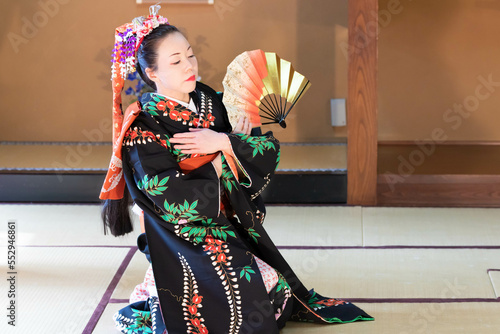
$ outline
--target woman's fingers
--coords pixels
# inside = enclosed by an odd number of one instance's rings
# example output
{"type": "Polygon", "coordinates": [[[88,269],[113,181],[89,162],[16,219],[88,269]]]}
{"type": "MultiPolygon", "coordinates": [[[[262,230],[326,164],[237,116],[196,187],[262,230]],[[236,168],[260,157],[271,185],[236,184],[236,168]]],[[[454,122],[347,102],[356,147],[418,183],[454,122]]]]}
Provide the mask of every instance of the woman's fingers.
{"type": "Polygon", "coordinates": [[[178,133],[173,136],[173,138],[192,138],[196,137],[196,132],[184,132],[182,133],[178,133]]]}
{"type": "Polygon", "coordinates": [[[246,117],[245,116],[240,133],[242,133],[248,135],[250,134],[252,127],[252,123],[250,123],[250,120],[246,117]]]}
{"type": "Polygon", "coordinates": [[[184,144],[191,143],[197,139],[195,138],[172,138],[169,140],[171,143],[178,144],[184,144]]]}
{"type": "Polygon", "coordinates": [[[249,119],[245,119],[247,120],[246,123],[245,132],[243,132],[247,135],[249,135],[251,131],[252,127],[252,124],[251,124],[249,119]]]}
{"type": "Polygon", "coordinates": [[[183,149],[180,151],[184,154],[199,154],[199,150],[193,149],[189,150],[185,149],[183,149]]]}
{"type": "Polygon", "coordinates": [[[181,150],[182,153],[191,154],[208,154],[227,149],[228,143],[227,136],[209,129],[201,129],[185,133],[180,133],[173,136],[169,141],[174,144],[174,148],[181,150]]]}
{"type": "Polygon", "coordinates": [[[240,117],[237,124],[236,129],[238,129],[238,131],[241,130],[245,121],[246,117],[242,116],[240,116],[240,117]]]}
{"type": "Polygon", "coordinates": [[[176,149],[180,149],[182,150],[191,149],[196,149],[200,146],[195,143],[188,143],[190,144],[174,145],[175,150],[176,149]]]}
{"type": "Polygon", "coordinates": [[[239,119],[237,124],[233,130],[232,133],[237,134],[250,134],[250,133],[252,126],[252,125],[249,120],[246,116],[241,116],[239,119]]]}

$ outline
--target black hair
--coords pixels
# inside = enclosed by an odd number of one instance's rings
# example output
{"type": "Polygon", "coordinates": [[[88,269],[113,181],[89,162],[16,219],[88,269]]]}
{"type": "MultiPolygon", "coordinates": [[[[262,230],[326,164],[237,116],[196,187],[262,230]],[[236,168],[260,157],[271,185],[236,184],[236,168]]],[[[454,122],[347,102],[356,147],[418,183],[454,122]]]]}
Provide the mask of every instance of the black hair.
{"type": "Polygon", "coordinates": [[[101,217],[103,222],[104,228],[104,234],[107,234],[108,229],[113,236],[121,236],[133,231],[133,228],[130,216],[129,207],[131,203],[129,192],[127,186],[125,186],[123,198],[118,200],[114,200],[108,199],[103,202],[101,213],[101,217]]]}
{"type": "MultiPolygon", "coordinates": [[[[145,68],[150,68],[157,71],[158,66],[157,62],[158,58],[158,46],[163,39],[172,33],[176,32],[180,32],[175,26],[163,24],[151,31],[142,41],[137,52],[136,70],[146,84],[156,91],[156,85],[145,73],[145,68]]],[[[125,186],[124,195],[122,199],[116,200],[104,200],[101,215],[104,227],[104,235],[109,230],[112,235],[117,236],[121,236],[133,231],[130,215],[129,208],[131,201],[127,186],[125,186]]]]}
{"type": "Polygon", "coordinates": [[[163,39],[174,32],[180,32],[176,26],[164,24],[154,29],[153,31],[144,38],[138,49],[137,54],[136,68],[139,75],[146,84],[156,91],[156,85],[145,73],[146,68],[149,68],[155,71],[158,67],[158,46],[163,39]]]}

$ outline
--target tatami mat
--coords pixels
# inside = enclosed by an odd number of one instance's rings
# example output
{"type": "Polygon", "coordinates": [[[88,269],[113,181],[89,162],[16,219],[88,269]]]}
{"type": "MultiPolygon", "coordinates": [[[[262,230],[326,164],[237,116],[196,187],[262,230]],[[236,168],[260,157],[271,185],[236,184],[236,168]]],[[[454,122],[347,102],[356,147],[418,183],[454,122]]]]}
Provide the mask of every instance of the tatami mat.
{"type": "Polygon", "coordinates": [[[363,208],[363,224],[364,246],[394,245],[442,245],[446,246],[453,245],[500,245],[500,209],[451,208],[388,208],[379,207],[375,208],[363,208]]]}
{"type": "Polygon", "coordinates": [[[494,269],[489,271],[489,274],[493,288],[494,288],[495,294],[497,298],[500,298],[500,271],[500,267],[496,267],[499,268],[499,269],[494,269]]]}
{"type": "MultiPolygon", "coordinates": [[[[17,220],[18,234],[18,245],[66,245],[68,240],[77,237],[79,245],[136,245],[136,238],[139,233],[140,229],[136,215],[130,214],[134,221],[134,233],[122,237],[116,238],[110,235],[103,235],[100,219],[100,205],[59,205],[5,204],[0,206],[0,217],[17,220]],[[70,227],[78,226],[85,227],[87,233],[82,233],[78,230],[70,227]],[[50,221],[51,228],[49,229],[44,225],[44,221],[50,221]]],[[[362,246],[362,207],[322,206],[309,206],[305,207],[287,206],[268,206],[265,222],[266,229],[277,245],[362,246]],[[295,233],[304,229],[309,233],[295,233]],[[284,230],[283,226],[288,226],[284,230]]],[[[0,245],[5,239],[5,235],[0,235],[0,245]]]]}
{"type": "MultiPolygon", "coordinates": [[[[0,204],[0,218],[5,221],[15,220],[17,229],[17,245],[71,245],[75,244],[82,245],[136,245],[136,233],[117,238],[109,234],[103,235],[103,227],[100,217],[101,205],[93,205],[22,204],[0,204]]],[[[140,227],[136,215],[131,214],[134,224],[134,229],[139,235],[140,227]]],[[[4,245],[6,240],[6,233],[0,233],[0,245],[4,245]]],[[[6,226],[0,226],[0,231],[4,231],[6,226]]]]}
{"type": "Polygon", "coordinates": [[[464,334],[468,333],[481,334],[499,334],[500,323],[500,303],[461,303],[427,304],[413,303],[409,304],[399,303],[364,304],[358,303],[360,307],[376,318],[375,321],[336,325],[331,326],[289,322],[281,334],[325,334],[329,333],[342,334],[415,334],[419,333],[440,334],[464,334]]]}
{"type": "MultiPolygon", "coordinates": [[[[81,333],[97,307],[123,259],[129,250],[128,248],[78,247],[17,247],[16,286],[16,302],[17,308],[16,326],[14,330],[6,324],[5,315],[0,322],[0,333],[81,333]]],[[[8,303],[7,294],[3,288],[0,297],[0,305],[4,308],[8,303]]],[[[3,273],[5,281],[6,268],[2,263],[3,273]]],[[[2,254],[6,255],[6,249],[1,247],[2,254]]]]}
{"type": "MultiPolygon", "coordinates": [[[[339,334],[372,334],[376,333],[385,334],[409,334],[422,333],[445,334],[469,333],[488,334],[497,334],[500,327],[500,317],[491,316],[500,312],[500,303],[445,303],[433,304],[411,303],[358,303],[356,304],[375,317],[375,321],[351,323],[352,324],[323,325],[293,322],[288,322],[280,334],[328,334],[332,333],[339,334]]],[[[113,326],[112,315],[127,304],[109,304],[103,314],[102,319],[96,327],[93,334],[104,334],[113,333],[113,326]]]]}
{"type": "Polygon", "coordinates": [[[115,312],[124,307],[128,305],[128,303],[109,303],[106,307],[99,321],[93,330],[92,334],[117,334],[121,332],[117,331],[114,325],[113,316],[115,312]]]}
{"type": "Polygon", "coordinates": [[[128,300],[130,296],[136,285],[142,283],[144,279],[147,270],[149,266],[149,262],[144,254],[138,250],[137,250],[126,269],[111,297],[113,299],[124,299],[128,300]]]}
{"type": "MultiPolygon", "coordinates": [[[[498,209],[367,208],[340,206],[268,206],[265,226],[289,263],[306,285],[327,296],[350,299],[377,319],[373,322],[326,326],[290,322],[281,334],[365,333],[376,334],[450,333],[497,333],[500,326],[500,247],[498,209]]],[[[0,216],[4,222],[0,226],[0,252],[6,254],[6,221],[16,219],[18,275],[18,327],[13,329],[0,322],[0,333],[82,333],[83,328],[94,328],[93,333],[115,333],[112,314],[125,305],[135,285],[142,282],[148,263],[144,255],[134,248],[139,228],[124,239],[102,235],[99,205],[10,205],[0,205],[0,216]]],[[[6,256],[0,258],[0,265],[6,274],[6,256]]],[[[7,305],[6,294],[0,294],[0,305],[7,305]]]]}
{"type": "Polygon", "coordinates": [[[320,294],[344,298],[496,298],[488,274],[487,269],[500,266],[500,250],[466,249],[344,249],[322,250],[293,250],[283,249],[282,253],[304,284],[311,288],[315,288],[320,294]]]}
{"type": "MultiPolygon", "coordinates": [[[[466,249],[331,249],[325,250],[283,249],[282,253],[298,276],[308,288],[313,288],[321,294],[333,297],[346,298],[401,298],[405,299],[418,298],[440,299],[471,298],[497,298],[488,273],[489,269],[500,265],[500,250],[466,249]]],[[[149,263],[142,253],[138,252],[124,274],[112,298],[117,299],[128,299],[135,285],[141,283],[149,263]]]]}
{"type": "Polygon", "coordinates": [[[322,206],[310,206],[306,207],[288,206],[269,206],[264,224],[266,230],[276,245],[303,245],[326,246],[362,246],[362,207],[322,206]]]}

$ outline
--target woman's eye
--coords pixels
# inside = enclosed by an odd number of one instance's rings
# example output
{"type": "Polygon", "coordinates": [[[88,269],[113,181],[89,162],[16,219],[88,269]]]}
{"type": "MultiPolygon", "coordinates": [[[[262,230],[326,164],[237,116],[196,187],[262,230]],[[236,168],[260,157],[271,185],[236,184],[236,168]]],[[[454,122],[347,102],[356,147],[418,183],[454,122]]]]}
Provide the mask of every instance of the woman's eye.
{"type": "Polygon", "coordinates": [[[195,57],[194,53],[193,55],[189,56],[189,58],[194,58],[195,57]]]}
{"type": "Polygon", "coordinates": [[[173,65],[175,65],[180,64],[180,60],[178,61],[173,63],[173,65]]]}

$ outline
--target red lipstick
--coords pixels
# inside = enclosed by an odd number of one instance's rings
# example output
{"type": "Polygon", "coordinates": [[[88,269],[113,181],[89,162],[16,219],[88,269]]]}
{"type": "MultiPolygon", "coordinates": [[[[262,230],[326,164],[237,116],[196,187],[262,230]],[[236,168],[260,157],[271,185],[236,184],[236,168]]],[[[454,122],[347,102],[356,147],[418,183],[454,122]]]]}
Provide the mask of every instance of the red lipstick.
{"type": "Polygon", "coordinates": [[[185,81],[195,81],[196,78],[195,75],[193,75],[188,79],[185,81]]]}

